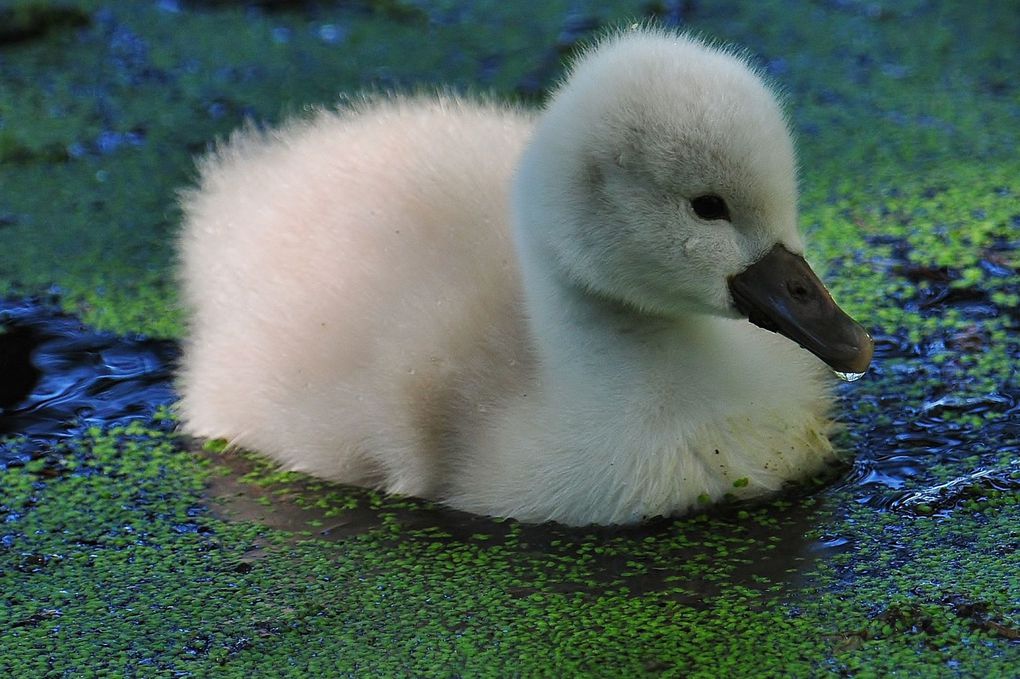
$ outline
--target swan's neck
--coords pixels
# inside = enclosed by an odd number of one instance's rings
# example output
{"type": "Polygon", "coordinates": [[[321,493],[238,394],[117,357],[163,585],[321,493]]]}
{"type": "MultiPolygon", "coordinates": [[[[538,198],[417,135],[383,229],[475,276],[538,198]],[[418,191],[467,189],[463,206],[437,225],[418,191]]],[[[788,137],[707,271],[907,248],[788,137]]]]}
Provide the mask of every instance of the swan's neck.
{"type": "Polygon", "coordinates": [[[724,359],[716,319],[696,313],[680,318],[669,318],[642,311],[624,303],[595,294],[561,278],[559,272],[544,267],[525,271],[525,290],[532,332],[543,380],[548,388],[564,388],[574,395],[590,393],[595,399],[605,399],[607,391],[616,395],[634,397],[649,390],[660,391],[665,384],[682,384],[686,394],[716,391],[719,385],[719,362],[724,359]]]}

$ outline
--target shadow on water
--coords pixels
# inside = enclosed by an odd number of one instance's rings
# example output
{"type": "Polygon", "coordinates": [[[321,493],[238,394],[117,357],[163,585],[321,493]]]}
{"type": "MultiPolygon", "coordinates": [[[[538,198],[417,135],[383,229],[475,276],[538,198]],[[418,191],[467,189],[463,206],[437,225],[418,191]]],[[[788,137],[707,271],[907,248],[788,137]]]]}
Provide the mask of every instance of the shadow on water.
{"type": "MultiPolygon", "coordinates": [[[[787,497],[767,505],[721,508],[694,521],[656,520],[638,527],[576,530],[550,524],[530,526],[511,521],[493,521],[407,498],[386,498],[365,489],[345,488],[301,477],[263,486],[246,477],[267,468],[249,456],[204,452],[199,444],[182,437],[179,444],[209,459],[224,472],[212,475],[206,497],[213,515],[226,520],[251,521],[306,537],[340,541],[390,526],[400,526],[393,538],[466,542],[484,534],[489,543],[539,557],[554,554],[587,562],[593,580],[610,585],[626,574],[629,591],[664,591],[678,563],[712,562],[713,555],[739,553],[736,571],[728,574],[727,582],[755,587],[798,580],[815,560],[853,547],[841,536],[806,537],[822,529],[814,506],[824,505],[832,492],[849,492],[856,501],[880,511],[917,515],[943,514],[990,490],[1020,489],[1020,465],[974,466],[972,458],[993,445],[995,454],[1020,458],[1020,393],[1014,383],[978,398],[957,398],[952,385],[920,404],[903,397],[896,387],[916,380],[918,366],[935,369],[929,359],[939,347],[913,345],[895,336],[878,336],[875,372],[890,395],[859,394],[852,385],[843,388],[843,406],[857,460],[836,484],[816,497],[787,497]],[[617,543],[665,545],[642,552],[647,562],[636,570],[631,549],[592,550],[592,546],[617,543]],[[917,484],[933,464],[953,464],[964,472],[951,479],[917,484]],[[996,414],[980,432],[960,424],[951,414],[996,414]],[[881,423],[875,412],[893,413],[881,423]]],[[[34,300],[0,300],[0,469],[54,454],[54,444],[95,427],[122,425],[137,420],[169,430],[173,422],[153,419],[157,409],[173,403],[172,372],[180,351],[172,341],[95,332],[49,304],[34,300]]],[[[695,602],[719,590],[710,569],[684,571],[684,588],[675,595],[695,602]]],[[[584,585],[562,580],[554,587],[583,589],[584,585]]]]}
{"type": "MultiPolygon", "coordinates": [[[[565,559],[571,563],[584,563],[589,575],[587,584],[554,578],[543,584],[543,591],[573,592],[624,584],[630,593],[670,590],[675,598],[693,606],[719,592],[719,572],[711,567],[712,556],[740,553],[738,570],[727,574],[725,582],[758,589],[792,580],[822,554],[843,550],[846,540],[824,536],[817,541],[807,538],[818,520],[809,508],[817,506],[813,499],[791,494],[767,506],[746,505],[726,507],[699,516],[697,521],[681,523],[660,517],[636,526],[572,528],[552,523],[529,524],[474,515],[415,498],[391,498],[366,489],[334,485],[305,477],[289,482],[260,486],[242,480],[263,466],[244,453],[216,453],[204,451],[195,442],[188,447],[230,471],[211,478],[209,490],[213,515],[225,520],[254,522],[317,539],[338,542],[389,527],[400,527],[393,535],[393,541],[424,541],[452,545],[468,543],[483,537],[486,546],[505,548],[538,562],[565,559]],[[678,573],[677,564],[698,564],[683,571],[683,589],[669,583],[678,573]]],[[[525,596],[539,589],[520,588],[515,594],[525,596]]],[[[257,549],[252,560],[261,559],[262,551],[257,549]]]]}

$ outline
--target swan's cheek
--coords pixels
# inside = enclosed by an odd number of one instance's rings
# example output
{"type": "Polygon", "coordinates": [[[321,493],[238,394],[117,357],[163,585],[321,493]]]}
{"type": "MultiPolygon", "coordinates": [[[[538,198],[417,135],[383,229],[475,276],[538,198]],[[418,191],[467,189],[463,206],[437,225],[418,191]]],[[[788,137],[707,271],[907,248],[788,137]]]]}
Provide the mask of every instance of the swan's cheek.
{"type": "Polygon", "coordinates": [[[706,277],[717,277],[723,279],[730,275],[738,273],[743,267],[743,259],[736,241],[721,234],[692,236],[683,240],[681,244],[681,251],[686,267],[700,271],[706,277]]]}
{"type": "Polygon", "coordinates": [[[729,295],[726,284],[728,276],[738,273],[742,266],[742,258],[736,243],[730,239],[718,235],[714,236],[693,236],[684,240],[681,246],[682,260],[678,268],[682,272],[678,281],[684,289],[685,293],[720,311],[729,309],[729,295]]]}
{"type": "Polygon", "coordinates": [[[693,258],[697,257],[698,253],[704,249],[708,244],[709,239],[696,237],[690,237],[683,241],[682,246],[682,250],[685,257],[689,258],[693,258]]]}

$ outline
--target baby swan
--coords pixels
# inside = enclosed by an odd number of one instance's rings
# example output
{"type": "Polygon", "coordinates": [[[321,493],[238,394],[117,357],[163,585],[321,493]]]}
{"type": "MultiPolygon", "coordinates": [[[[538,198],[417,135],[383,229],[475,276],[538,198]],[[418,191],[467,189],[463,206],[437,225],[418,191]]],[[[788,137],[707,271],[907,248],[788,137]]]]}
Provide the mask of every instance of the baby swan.
{"type": "Polygon", "coordinates": [[[739,57],[683,35],[637,29],[608,38],[583,55],[538,118],[515,109],[448,98],[377,100],[340,113],[324,113],[267,134],[243,130],[202,164],[200,185],[184,194],[181,280],[191,328],[180,371],[181,413],[185,430],[263,452],[287,467],[342,482],[431,498],[470,512],[535,521],[612,524],[683,512],[701,501],[760,495],[818,471],[834,454],[828,439],[831,371],[864,372],[871,358],[871,338],[836,306],[804,260],[797,228],[794,152],[783,114],[769,90],[739,57]]]}

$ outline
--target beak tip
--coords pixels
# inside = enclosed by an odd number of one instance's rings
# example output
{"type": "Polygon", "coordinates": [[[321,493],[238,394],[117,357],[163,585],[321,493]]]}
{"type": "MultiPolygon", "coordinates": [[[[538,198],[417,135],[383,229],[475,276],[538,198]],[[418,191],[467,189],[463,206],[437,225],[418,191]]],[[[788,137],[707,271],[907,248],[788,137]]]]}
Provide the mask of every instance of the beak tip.
{"type": "Polygon", "coordinates": [[[826,361],[832,369],[838,372],[845,373],[863,374],[867,371],[871,364],[874,352],[874,342],[872,337],[861,327],[857,343],[848,346],[844,355],[832,361],[826,361]]]}

